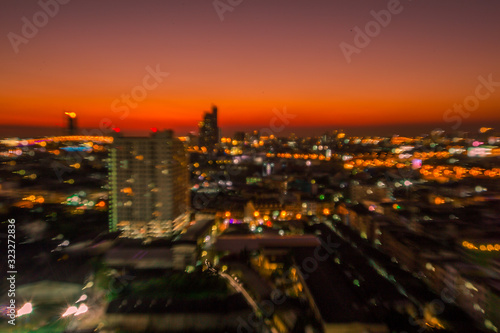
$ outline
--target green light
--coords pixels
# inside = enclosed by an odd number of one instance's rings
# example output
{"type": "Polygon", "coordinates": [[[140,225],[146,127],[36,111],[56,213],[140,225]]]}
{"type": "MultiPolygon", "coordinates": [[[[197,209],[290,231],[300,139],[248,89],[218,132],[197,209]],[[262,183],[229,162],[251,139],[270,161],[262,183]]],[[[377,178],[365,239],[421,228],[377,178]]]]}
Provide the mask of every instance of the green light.
{"type": "Polygon", "coordinates": [[[324,200],[325,198],[325,196],[324,195],[320,195],[319,198],[320,200],[324,200]]]}

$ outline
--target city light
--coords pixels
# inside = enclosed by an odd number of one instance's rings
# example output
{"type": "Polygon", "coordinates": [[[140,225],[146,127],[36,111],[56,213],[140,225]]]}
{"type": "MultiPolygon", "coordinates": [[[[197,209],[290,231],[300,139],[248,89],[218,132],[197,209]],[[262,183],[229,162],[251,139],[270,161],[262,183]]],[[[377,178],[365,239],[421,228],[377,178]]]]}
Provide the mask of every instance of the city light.
{"type": "Polygon", "coordinates": [[[89,310],[88,306],[83,303],[78,307],[78,308],[76,312],[73,314],[76,316],[80,315],[87,312],[89,310]]]}
{"type": "Polygon", "coordinates": [[[19,317],[28,314],[32,313],[33,310],[32,305],[29,301],[28,303],[25,303],[17,312],[17,317],[19,317]]]}
{"type": "Polygon", "coordinates": [[[474,244],[470,242],[466,241],[462,241],[462,246],[468,249],[473,250],[477,250],[485,252],[500,251],[500,244],[474,244]]]}
{"type": "Polygon", "coordinates": [[[74,303],[78,303],[86,300],[87,299],[87,295],[85,294],[84,294],[74,303]]]}
{"type": "Polygon", "coordinates": [[[500,330],[500,157],[498,43],[500,1],[455,1],[426,3],[419,1],[290,1],[283,5],[261,1],[215,0],[204,5],[185,1],[121,1],[119,6],[111,2],[80,1],[76,7],[62,0],[41,0],[37,2],[12,1],[2,9],[5,40],[0,143],[0,209],[4,263],[0,332],[243,332],[488,332],[500,330]]]}
{"type": "Polygon", "coordinates": [[[66,317],[76,313],[78,310],[78,308],[74,306],[70,306],[62,315],[62,317],[66,317]]]}

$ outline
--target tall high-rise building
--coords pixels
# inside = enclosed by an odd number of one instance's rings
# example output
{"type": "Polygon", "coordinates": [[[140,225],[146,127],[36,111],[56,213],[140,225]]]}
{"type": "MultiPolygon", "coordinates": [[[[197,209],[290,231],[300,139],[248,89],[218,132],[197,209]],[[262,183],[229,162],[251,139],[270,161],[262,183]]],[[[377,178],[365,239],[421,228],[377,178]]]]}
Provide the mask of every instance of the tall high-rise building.
{"type": "Polygon", "coordinates": [[[212,106],[212,112],[205,112],[203,120],[199,125],[199,146],[207,148],[210,153],[219,142],[219,135],[218,120],[217,111],[218,111],[216,106],[212,106]]]}
{"type": "Polygon", "coordinates": [[[110,206],[109,227],[110,231],[122,230],[124,236],[133,238],[156,237],[170,237],[176,231],[182,228],[185,223],[189,222],[189,204],[187,156],[182,142],[174,137],[171,130],[153,133],[150,137],[125,137],[116,135],[110,153],[109,179],[110,187],[110,206]]]}
{"type": "Polygon", "coordinates": [[[67,128],[66,130],[68,135],[76,135],[77,133],[77,122],[76,113],[74,112],[65,112],[65,114],[67,121],[67,128]]]}

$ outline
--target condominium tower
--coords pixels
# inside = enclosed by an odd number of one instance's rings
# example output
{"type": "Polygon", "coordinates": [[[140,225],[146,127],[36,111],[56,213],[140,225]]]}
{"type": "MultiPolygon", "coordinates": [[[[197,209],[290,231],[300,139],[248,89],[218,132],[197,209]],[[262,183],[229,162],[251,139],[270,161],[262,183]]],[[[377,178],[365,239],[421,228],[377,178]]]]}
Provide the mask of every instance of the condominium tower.
{"type": "Polygon", "coordinates": [[[182,143],[174,136],[171,130],[153,133],[150,137],[125,137],[116,135],[110,153],[109,179],[110,185],[110,206],[109,227],[110,231],[122,230],[124,236],[132,238],[161,237],[169,237],[188,221],[189,202],[187,156],[182,143]]]}

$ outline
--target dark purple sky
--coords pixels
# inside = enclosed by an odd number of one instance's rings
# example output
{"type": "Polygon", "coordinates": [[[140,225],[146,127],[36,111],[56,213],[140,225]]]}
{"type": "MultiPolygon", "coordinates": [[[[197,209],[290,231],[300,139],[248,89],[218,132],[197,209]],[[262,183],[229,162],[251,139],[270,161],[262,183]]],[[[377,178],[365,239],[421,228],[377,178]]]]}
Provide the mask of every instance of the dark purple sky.
{"type": "Polygon", "coordinates": [[[4,36],[0,53],[0,104],[1,124],[63,126],[62,110],[76,111],[81,126],[98,127],[102,119],[110,119],[115,126],[130,130],[147,129],[152,126],[179,129],[195,129],[203,111],[215,103],[219,106],[221,127],[235,128],[239,126],[268,127],[274,116],[273,109],[285,109],[294,116],[285,126],[290,127],[326,127],[379,126],[419,123],[440,124],[459,128],[471,123],[500,121],[500,87],[494,86],[491,91],[481,85],[480,77],[500,82],[500,1],[474,1],[457,0],[423,1],[337,1],[245,0],[219,16],[212,0],[147,1],[121,1],[73,0],[59,7],[58,12],[44,24],[39,1],[3,1],[0,5],[0,33],[4,36]],[[42,20],[37,32],[30,36],[23,35],[23,16],[32,24],[34,16],[42,20]],[[372,12],[387,11],[389,6],[394,12],[385,28],[376,22],[372,12]],[[471,102],[470,112],[446,110],[466,102],[471,102]],[[357,27],[365,34],[368,26],[369,41],[356,40],[357,27]],[[167,74],[156,79],[148,76],[153,69],[167,74]],[[477,88],[483,97],[474,104],[477,88]]]}

